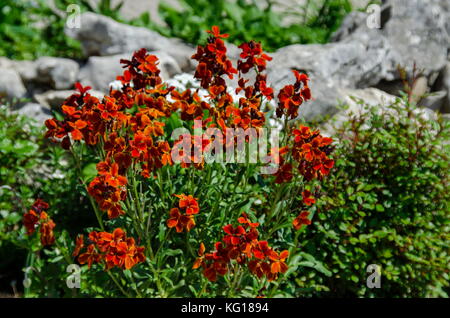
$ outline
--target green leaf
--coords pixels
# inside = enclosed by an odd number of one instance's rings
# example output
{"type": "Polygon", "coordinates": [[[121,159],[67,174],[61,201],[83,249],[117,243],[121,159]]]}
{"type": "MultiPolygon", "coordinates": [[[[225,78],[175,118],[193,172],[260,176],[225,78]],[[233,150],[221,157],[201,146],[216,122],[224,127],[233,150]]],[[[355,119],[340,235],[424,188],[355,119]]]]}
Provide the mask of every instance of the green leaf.
{"type": "Polygon", "coordinates": [[[93,179],[97,174],[96,164],[94,163],[90,163],[83,167],[82,172],[82,177],[85,182],[87,182],[93,179]]]}

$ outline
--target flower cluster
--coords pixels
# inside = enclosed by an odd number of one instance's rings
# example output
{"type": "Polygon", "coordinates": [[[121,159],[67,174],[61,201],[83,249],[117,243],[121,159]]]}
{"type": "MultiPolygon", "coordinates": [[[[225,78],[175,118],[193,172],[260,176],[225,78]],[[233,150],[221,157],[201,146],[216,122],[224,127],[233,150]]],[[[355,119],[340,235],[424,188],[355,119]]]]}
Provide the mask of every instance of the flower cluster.
{"type": "Polygon", "coordinates": [[[279,102],[276,111],[277,117],[280,118],[284,116],[291,119],[295,119],[298,115],[298,111],[300,106],[306,101],[311,100],[311,92],[308,86],[309,77],[305,74],[302,74],[295,70],[293,70],[296,80],[295,85],[287,85],[280,90],[278,97],[279,102]]]}
{"type": "Polygon", "coordinates": [[[112,233],[92,231],[89,235],[90,244],[86,245],[84,241],[84,236],[80,235],[77,237],[75,249],[73,253],[73,257],[78,257],[78,262],[81,264],[88,264],[89,268],[95,263],[102,263],[105,265],[105,269],[108,270],[116,266],[123,269],[130,269],[137,264],[145,261],[144,247],[140,246],[136,246],[134,239],[126,236],[125,232],[121,228],[116,228],[112,233]],[[84,253],[79,254],[84,247],[85,249],[84,253]]]}
{"type": "Polygon", "coordinates": [[[250,271],[259,278],[265,276],[269,281],[277,279],[279,273],[283,273],[287,271],[286,260],[289,254],[287,250],[278,253],[269,246],[267,241],[262,241],[258,240],[259,234],[257,228],[260,223],[252,223],[246,214],[242,212],[242,216],[238,219],[239,225],[234,227],[230,223],[222,228],[226,234],[223,239],[215,244],[215,250],[211,253],[205,253],[205,247],[203,243],[200,246],[198,253],[199,257],[196,260],[193,266],[194,269],[202,267],[204,276],[211,281],[216,281],[218,275],[224,276],[231,268],[231,261],[233,260],[240,265],[247,265],[250,271]]]}
{"type": "Polygon", "coordinates": [[[199,210],[198,199],[190,195],[181,194],[179,195],[175,195],[179,200],[179,208],[172,208],[169,213],[170,217],[167,221],[167,226],[170,228],[175,228],[178,233],[182,232],[185,229],[188,233],[195,225],[194,215],[198,214],[199,210]],[[181,210],[185,210],[185,215],[181,210]]]}
{"type": "Polygon", "coordinates": [[[55,238],[53,231],[56,225],[53,221],[48,215],[46,211],[49,207],[49,204],[44,201],[40,199],[37,199],[32,206],[28,212],[24,214],[23,219],[23,223],[26,229],[27,235],[32,235],[39,227],[40,239],[43,246],[46,246],[54,244],[55,238]]]}
{"type": "MultiPolygon", "coordinates": [[[[198,61],[194,76],[206,94],[200,94],[200,89],[179,91],[161,80],[157,57],[142,49],[135,52],[130,60],[121,60],[125,72],[116,78],[121,84],[121,88],[112,88],[101,100],[89,94],[90,88],[76,83],[77,93],[67,98],[61,108],[63,116],[62,121],[55,118],[46,121],[46,137],[72,152],[79,164],[86,146],[97,149],[96,175],[85,185],[93,203],[111,219],[125,215],[132,220],[138,234],[140,222],[147,215],[142,190],[156,179],[159,183],[163,175],[157,170],[181,161],[181,168],[205,169],[206,153],[226,151],[242,140],[240,130],[249,144],[267,124],[263,104],[278,97],[277,117],[285,119],[286,144],[272,149],[268,155],[279,167],[274,182],[278,184],[292,182],[299,174],[307,180],[320,179],[328,174],[334,163],[328,156],[332,152],[331,138],[322,137],[319,132],[302,126],[292,131],[287,121],[297,118],[300,105],[311,99],[308,75],[294,71],[296,83],[283,87],[277,94],[267,85],[266,65],[272,58],[263,52],[261,44],[250,41],[239,46],[241,52],[236,68],[228,57],[224,41],[229,36],[213,26],[206,45],[198,47],[192,58],[198,61]],[[179,127],[188,128],[188,133],[169,139],[170,132],[179,127]],[[220,136],[195,133],[209,129],[218,130],[220,136]],[[236,90],[227,87],[227,80],[237,79],[236,90]],[[135,207],[139,212],[139,222],[133,219],[135,207]],[[215,141],[219,141],[217,150],[215,141]]],[[[194,268],[202,267],[204,274],[211,282],[243,265],[259,278],[266,277],[270,282],[287,270],[288,251],[277,252],[265,241],[259,240],[258,223],[252,223],[246,214],[242,214],[236,227],[230,224],[222,227],[226,235],[216,244],[213,252],[205,254],[205,246],[201,244],[194,268]]],[[[129,269],[145,260],[144,247],[136,246],[134,238],[128,237],[122,229],[117,228],[112,233],[91,231],[86,242],[83,235],[78,236],[73,254],[80,264],[103,264],[107,270],[115,267],[129,269]]],[[[195,225],[195,215],[199,213],[198,199],[186,194],[176,194],[178,206],[171,208],[166,224],[178,233],[189,232],[195,225]]],[[[38,223],[41,227],[41,241],[47,245],[54,241],[52,229],[54,224],[42,210],[48,208],[40,202],[23,219],[28,232],[32,234],[38,223]]],[[[293,222],[294,229],[310,224],[309,211],[302,211],[293,222]]],[[[315,203],[315,199],[310,191],[304,190],[300,210],[315,203]]],[[[151,255],[151,237],[147,241],[151,255]]],[[[102,218],[97,215],[102,227],[102,218]]]]}
{"type": "Polygon", "coordinates": [[[226,128],[240,128],[245,129],[253,127],[257,128],[263,126],[266,120],[264,112],[260,111],[264,97],[270,100],[273,98],[273,89],[267,86],[264,72],[266,67],[266,62],[271,60],[271,57],[263,53],[260,43],[252,41],[243,44],[239,47],[242,51],[237,65],[237,69],[233,68],[231,62],[226,55],[227,50],[222,39],[227,37],[227,34],[220,34],[219,27],[213,27],[209,37],[207,46],[198,46],[197,52],[191,57],[199,62],[194,77],[200,81],[203,88],[208,90],[210,98],[214,107],[207,103],[203,102],[201,103],[197,102],[198,113],[200,114],[201,109],[207,109],[211,117],[215,122],[211,123],[211,127],[218,126],[226,137],[226,128]],[[236,93],[244,92],[244,96],[240,97],[237,105],[234,104],[233,97],[229,94],[225,80],[222,76],[228,76],[231,80],[238,72],[238,86],[236,93]],[[255,70],[256,76],[253,85],[247,85],[248,81],[242,76],[251,70],[255,70]]]}
{"type": "Polygon", "coordinates": [[[61,142],[62,148],[69,149],[74,142],[83,140],[87,145],[98,145],[102,147],[102,160],[97,166],[98,176],[91,181],[88,187],[88,192],[97,202],[101,210],[107,212],[109,218],[115,218],[125,213],[120,202],[125,201],[127,194],[127,170],[131,167],[145,178],[151,177],[154,170],[172,163],[170,155],[170,147],[167,141],[159,139],[164,135],[164,124],[157,118],[170,116],[176,108],[166,98],[172,89],[165,89],[161,83],[156,55],[149,55],[144,48],[134,53],[131,61],[125,60],[121,61],[127,69],[118,78],[123,84],[123,88],[119,90],[111,90],[109,95],[104,97],[102,102],[88,93],[90,87],[83,87],[77,82],[76,87],[78,92],[67,99],[62,107],[65,120],[50,119],[46,121],[47,130],[46,137],[56,142],[61,142]],[[138,105],[134,114],[130,110],[138,105]]]}
{"type": "Polygon", "coordinates": [[[334,161],[327,156],[332,152],[333,148],[331,145],[333,141],[332,138],[320,136],[320,130],[312,131],[309,127],[301,126],[297,129],[294,129],[293,133],[295,137],[294,140],[294,145],[292,151],[293,158],[299,163],[298,170],[308,181],[316,178],[320,180],[325,176],[328,175],[331,169],[334,165],[334,161]]]}

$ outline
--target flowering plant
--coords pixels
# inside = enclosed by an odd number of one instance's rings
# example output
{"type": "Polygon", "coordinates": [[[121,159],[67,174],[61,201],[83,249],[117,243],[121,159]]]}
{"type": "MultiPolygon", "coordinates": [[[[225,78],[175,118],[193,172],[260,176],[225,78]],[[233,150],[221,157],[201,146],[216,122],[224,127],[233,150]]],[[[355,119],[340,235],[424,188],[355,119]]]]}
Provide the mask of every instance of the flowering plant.
{"type": "MultiPolygon", "coordinates": [[[[157,57],[142,49],[134,53],[131,60],[121,60],[125,70],[117,79],[122,83],[121,89],[113,89],[101,100],[89,94],[89,88],[76,83],[77,93],[67,98],[61,108],[63,117],[46,120],[46,137],[68,150],[75,158],[80,175],[80,181],[91,201],[98,225],[78,235],[64,256],[66,262],[83,265],[82,292],[91,295],[145,297],[196,296],[273,296],[279,293],[289,274],[299,267],[299,234],[311,221],[315,211],[313,207],[320,190],[319,181],[328,174],[334,163],[329,157],[333,149],[332,140],[305,126],[293,124],[303,103],[311,99],[308,76],[294,70],[295,83],[282,88],[277,95],[267,84],[265,70],[271,57],[262,52],[261,44],[251,41],[238,47],[242,50],[236,68],[226,54],[227,50],[223,39],[229,37],[214,26],[205,46],[199,46],[192,58],[199,62],[194,75],[208,95],[202,97],[197,90],[178,91],[160,79],[157,57]],[[271,131],[270,115],[283,122],[282,132],[271,131]],[[227,82],[237,78],[236,99],[231,94],[227,82]],[[274,111],[267,104],[276,97],[278,102],[274,111]],[[96,168],[94,173],[86,173],[92,165],[96,168]],[[101,288],[102,284],[114,284],[109,288],[101,288]]],[[[39,200],[24,218],[27,234],[34,235],[34,229],[39,225],[42,245],[59,244],[57,227],[45,211],[50,208],[39,200]]]]}

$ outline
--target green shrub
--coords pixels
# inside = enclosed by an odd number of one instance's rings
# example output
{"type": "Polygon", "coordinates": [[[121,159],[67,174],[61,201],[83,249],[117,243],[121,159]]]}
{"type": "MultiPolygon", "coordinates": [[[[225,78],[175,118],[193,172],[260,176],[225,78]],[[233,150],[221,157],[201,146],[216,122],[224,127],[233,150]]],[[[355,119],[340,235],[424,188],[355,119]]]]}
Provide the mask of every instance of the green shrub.
{"type": "Polygon", "coordinates": [[[441,120],[428,120],[418,115],[418,109],[408,103],[406,96],[384,110],[377,107],[363,106],[368,112],[352,116],[335,134],[339,139],[334,155],[336,162],[334,173],[324,183],[322,189],[324,195],[319,202],[315,225],[303,234],[303,250],[314,254],[318,260],[326,264],[332,273],[329,277],[313,272],[307,277],[300,277],[296,280],[300,287],[322,296],[349,296],[404,297],[449,296],[450,235],[449,231],[450,211],[450,177],[449,153],[450,134],[449,125],[441,120]],[[366,271],[368,264],[378,264],[381,268],[381,289],[370,289],[366,287],[366,280],[369,275],[366,271]]]}

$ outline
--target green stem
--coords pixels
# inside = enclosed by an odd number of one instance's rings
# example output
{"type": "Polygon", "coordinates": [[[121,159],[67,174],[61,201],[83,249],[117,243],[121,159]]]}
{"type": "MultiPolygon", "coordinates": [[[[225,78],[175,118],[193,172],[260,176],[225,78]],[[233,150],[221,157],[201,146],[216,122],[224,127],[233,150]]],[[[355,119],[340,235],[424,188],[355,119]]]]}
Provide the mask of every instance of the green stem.
{"type": "Polygon", "coordinates": [[[109,276],[110,276],[113,281],[121,291],[126,297],[130,298],[130,296],[123,288],[120,284],[115,277],[113,273],[112,273],[108,270],[107,272],[109,276]]]}
{"type": "Polygon", "coordinates": [[[89,195],[87,183],[82,179],[82,174],[81,163],[79,158],[73,148],[71,146],[70,150],[75,160],[79,176],[80,176],[79,179],[80,181],[83,185],[87,193],[87,195],[92,206],[98,222],[101,230],[104,231],[104,227],[102,219],[101,214],[96,203],[93,198],[89,195]]]}

